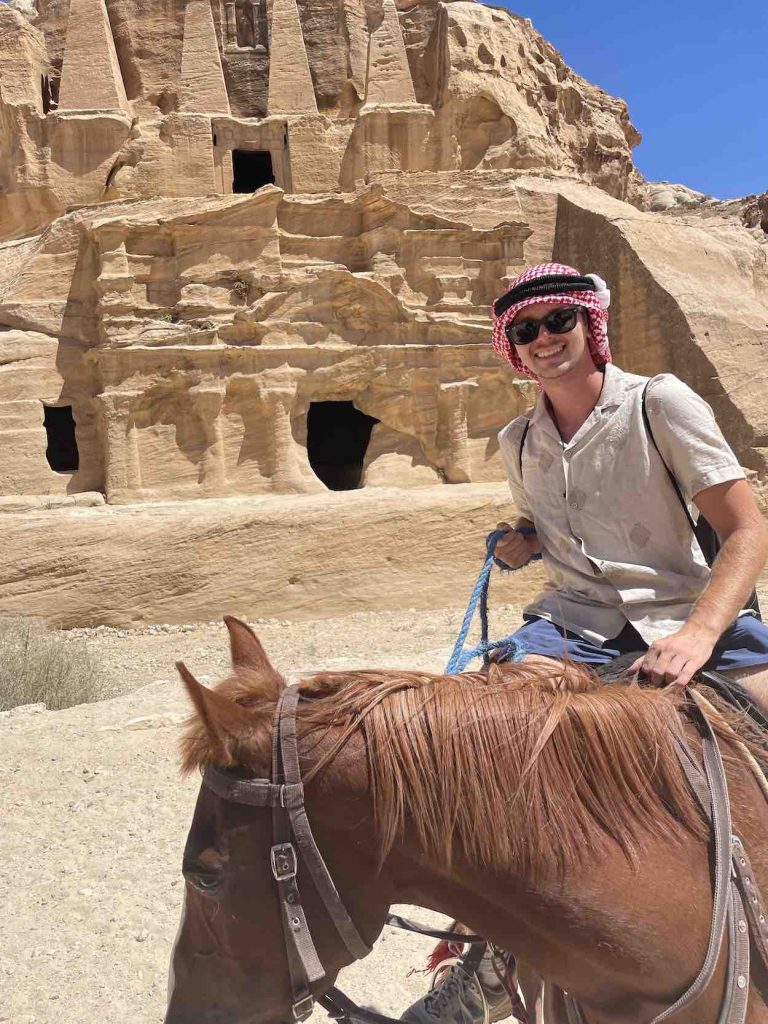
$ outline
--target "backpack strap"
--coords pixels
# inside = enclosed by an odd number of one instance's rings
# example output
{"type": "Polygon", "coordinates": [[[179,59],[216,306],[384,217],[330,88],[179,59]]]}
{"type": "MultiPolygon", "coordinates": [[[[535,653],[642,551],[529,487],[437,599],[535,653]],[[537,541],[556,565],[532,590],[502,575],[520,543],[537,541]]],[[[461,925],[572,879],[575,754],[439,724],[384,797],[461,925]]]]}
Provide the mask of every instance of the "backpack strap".
{"type": "Polygon", "coordinates": [[[519,457],[518,455],[520,477],[522,483],[523,473],[522,468],[523,450],[527,435],[530,428],[531,422],[530,420],[526,420],[521,437],[519,447],[519,457]]]}
{"type": "Polygon", "coordinates": [[[646,384],[642,392],[641,407],[644,424],[649,438],[653,446],[660,458],[692,530],[695,534],[696,530],[696,523],[691,514],[687,503],[683,495],[675,477],[660,451],[654,437],[647,411],[646,397],[648,389],[653,379],[652,377],[646,384]]]}

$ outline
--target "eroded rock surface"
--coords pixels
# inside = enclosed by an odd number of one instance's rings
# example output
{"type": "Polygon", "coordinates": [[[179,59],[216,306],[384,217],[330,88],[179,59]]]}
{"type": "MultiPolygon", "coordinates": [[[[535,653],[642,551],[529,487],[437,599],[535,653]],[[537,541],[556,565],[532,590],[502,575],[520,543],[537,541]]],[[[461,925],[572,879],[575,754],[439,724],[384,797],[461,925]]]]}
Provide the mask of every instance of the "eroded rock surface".
{"type": "MultiPolygon", "coordinates": [[[[516,377],[489,347],[490,303],[525,265],[553,259],[602,274],[614,293],[611,340],[619,363],[640,373],[675,372],[705,395],[760,492],[768,479],[765,362],[768,333],[765,195],[721,203],[679,185],[643,182],[630,155],[639,140],[624,103],[578,77],[527,20],[505,10],[459,0],[194,0],[171,6],[143,0],[39,0],[36,8],[0,4],[0,144],[8,155],[0,174],[0,509],[58,507],[71,498],[79,515],[101,493],[109,505],[302,494],[395,488],[418,508],[424,488],[450,506],[450,486],[500,484],[505,476],[496,441],[497,430],[536,399],[533,384],[516,377]]],[[[116,576],[106,603],[134,614],[139,598],[123,602],[116,576]]],[[[101,534],[100,510],[93,510],[94,537],[101,534]]]]}

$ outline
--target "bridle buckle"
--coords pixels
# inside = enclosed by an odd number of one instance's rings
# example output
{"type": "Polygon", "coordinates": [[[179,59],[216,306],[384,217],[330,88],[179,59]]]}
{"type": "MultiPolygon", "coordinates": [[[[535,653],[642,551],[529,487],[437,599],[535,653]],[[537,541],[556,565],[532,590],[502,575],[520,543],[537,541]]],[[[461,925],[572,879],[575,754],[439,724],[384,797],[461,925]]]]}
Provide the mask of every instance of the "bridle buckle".
{"type": "MultiPolygon", "coordinates": [[[[292,843],[287,842],[271,846],[270,857],[273,876],[277,882],[289,881],[295,878],[297,873],[297,858],[296,851],[292,843]]],[[[302,1000],[298,1006],[306,1000],[302,1000]]]]}
{"type": "Polygon", "coordinates": [[[294,1021],[299,1022],[306,1020],[312,1014],[314,1006],[314,999],[310,994],[292,1005],[292,1010],[294,1021]]]}

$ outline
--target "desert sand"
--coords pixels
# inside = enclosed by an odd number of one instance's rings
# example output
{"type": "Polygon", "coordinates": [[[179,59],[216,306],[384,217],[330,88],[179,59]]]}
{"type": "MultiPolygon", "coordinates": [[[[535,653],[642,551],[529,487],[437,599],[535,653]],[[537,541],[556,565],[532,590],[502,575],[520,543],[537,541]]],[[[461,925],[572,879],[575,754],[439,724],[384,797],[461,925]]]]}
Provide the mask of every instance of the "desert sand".
{"type": "MultiPolygon", "coordinates": [[[[154,626],[137,631],[102,628],[72,631],[100,653],[105,663],[105,690],[112,698],[54,713],[34,704],[0,714],[0,811],[4,825],[0,835],[0,1020],[5,1024],[82,1024],[86,1021],[109,1020],[111,1024],[160,1024],[163,1018],[169,957],[178,924],[182,896],[181,855],[200,779],[179,777],[176,739],[189,707],[173,666],[180,657],[204,680],[216,680],[228,667],[228,640],[221,623],[154,626]]],[[[365,613],[317,622],[260,621],[254,624],[276,666],[286,672],[315,667],[406,666],[440,670],[444,665],[461,621],[462,609],[428,613],[365,613]]],[[[387,1013],[401,1013],[425,986],[425,978],[411,970],[423,967],[432,942],[387,928],[370,957],[345,971],[340,984],[350,995],[387,1013]]],[[[519,608],[505,604],[494,611],[493,634],[505,635],[519,622],[519,608]]],[[[408,909],[424,921],[440,921],[436,915],[408,909]]]]}

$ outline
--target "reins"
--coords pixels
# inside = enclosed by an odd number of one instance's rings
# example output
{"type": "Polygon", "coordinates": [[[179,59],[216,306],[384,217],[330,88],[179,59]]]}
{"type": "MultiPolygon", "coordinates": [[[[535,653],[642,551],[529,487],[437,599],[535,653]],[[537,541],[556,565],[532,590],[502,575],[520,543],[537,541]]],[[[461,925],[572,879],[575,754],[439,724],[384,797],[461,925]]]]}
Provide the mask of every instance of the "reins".
{"type": "MultiPolygon", "coordinates": [[[[525,645],[512,635],[497,641],[489,642],[488,597],[492,567],[496,564],[505,570],[509,568],[495,559],[495,549],[505,531],[495,530],[488,535],[486,541],[486,558],[471,594],[461,627],[452,653],[445,670],[446,675],[462,672],[473,658],[482,657],[484,668],[488,667],[490,663],[489,653],[494,650],[504,650],[503,660],[509,662],[522,661],[526,652],[525,645]],[[473,648],[465,648],[466,639],[473,620],[479,608],[481,631],[481,642],[473,648]]],[[[518,527],[516,531],[528,537],[535,532],[534,528],[518,527]]]]}

